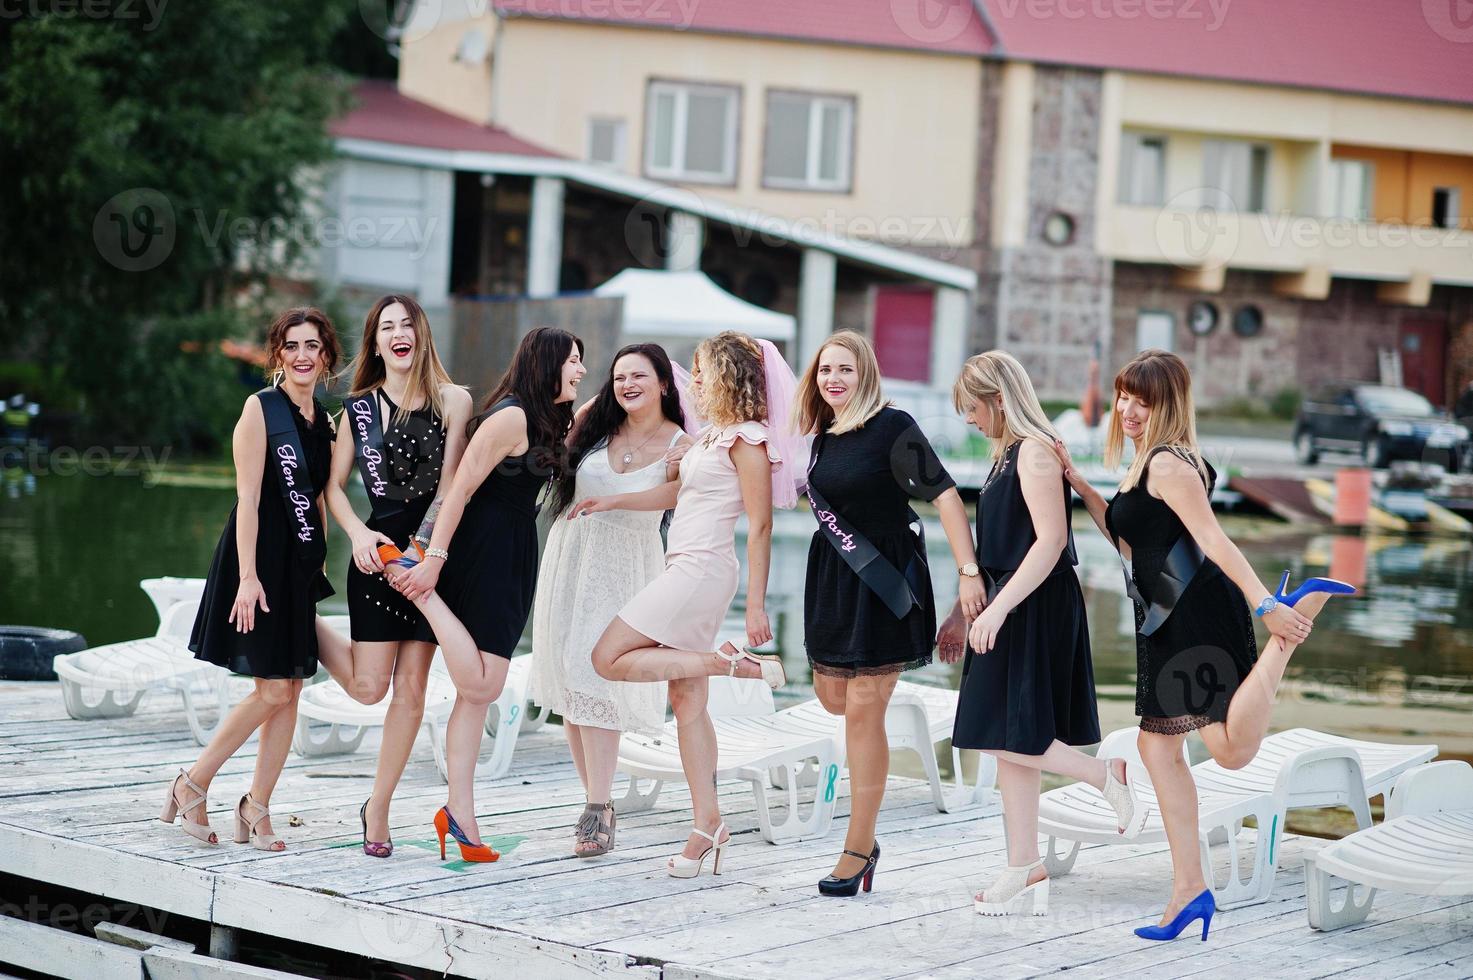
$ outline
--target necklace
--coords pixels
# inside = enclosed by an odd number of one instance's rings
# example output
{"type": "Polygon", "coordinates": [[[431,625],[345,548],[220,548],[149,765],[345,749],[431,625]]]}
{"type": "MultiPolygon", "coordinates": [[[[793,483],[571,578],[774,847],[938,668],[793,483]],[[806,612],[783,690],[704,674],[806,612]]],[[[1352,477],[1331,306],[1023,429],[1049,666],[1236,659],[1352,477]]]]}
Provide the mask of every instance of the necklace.
{"type": "Polygon", "coordinates": [[[637,453],[641,450],[657,435],[663,427],[663,423],[655,427],[654,431],[637,447],[626,451],[621,457],[622,463],[626,468],[631,465],[637,453]]]}

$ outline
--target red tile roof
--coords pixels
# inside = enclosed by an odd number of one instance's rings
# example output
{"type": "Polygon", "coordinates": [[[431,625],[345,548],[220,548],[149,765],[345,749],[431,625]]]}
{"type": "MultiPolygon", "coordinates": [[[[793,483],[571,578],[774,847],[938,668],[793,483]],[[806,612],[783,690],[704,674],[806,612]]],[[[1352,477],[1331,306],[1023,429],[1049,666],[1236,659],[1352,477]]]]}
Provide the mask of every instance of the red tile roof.
{"type": "Polygon", "coordinates": [[[975,55],[989,48],[991,39],[970,0],[580,0],[495,0],[496,12],[502,16],[576,20],[618,25],[733,34],[975,55]]]}
{"type": "Polygon", "coordinates": [[[1457,15],[1469,0],[493,0],[501,16],[573,20],[598,23],[1003,57],[1021,60],[1459,102],[1473,103],[1473,20],[1457,15]]]}
{"type": "Polygon", "coordinates": [[[348,113],[329,124],[330,135],[340,138],[351,138],[441,149],[546,157],[554,157],[559,155],[521,139],[498,127],[476,124],[399,93],[392,81],[371,80],[358,82],[354,90],[354,104],[348,113]]]}
{"type": "Polygon", "coordinates": [[[1469,7],[1467,0],[982,0],[1001,39],[1001,54],[1021,60],[1101,67],[1469,103],[1473,103],[1473,18],[1458,19],[1453,9],[1469,7]]]}

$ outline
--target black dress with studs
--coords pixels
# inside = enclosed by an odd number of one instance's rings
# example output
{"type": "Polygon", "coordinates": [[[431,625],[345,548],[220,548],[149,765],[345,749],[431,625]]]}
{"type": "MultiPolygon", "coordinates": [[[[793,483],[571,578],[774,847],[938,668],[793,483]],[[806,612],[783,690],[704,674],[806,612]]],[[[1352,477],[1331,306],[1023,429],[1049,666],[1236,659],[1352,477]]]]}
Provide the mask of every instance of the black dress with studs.
{"type": "MultiPolygon", "coordinates": [[[[445,425],[428,404],[400,418],[397,406],[380,390],[380,408],[391,495],[404,509],[384,517],[371,517],[366,523],[369,529],[386,534],[402,551],[419,528],[440,484],[446,439],[445,425]]],[[[347,586],[352,640],[362,642],[397,642],[413,639],[422,617],[413,604],[391,586],[382,574],[365,575],[348,559],[347,586]]]]}

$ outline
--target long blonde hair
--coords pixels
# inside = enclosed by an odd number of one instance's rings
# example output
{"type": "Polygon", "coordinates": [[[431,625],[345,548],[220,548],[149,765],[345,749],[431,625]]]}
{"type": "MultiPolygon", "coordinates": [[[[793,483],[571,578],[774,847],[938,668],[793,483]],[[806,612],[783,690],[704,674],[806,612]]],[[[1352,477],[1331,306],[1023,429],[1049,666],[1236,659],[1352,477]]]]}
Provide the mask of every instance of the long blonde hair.
{"type": "Polygon", "coordinates": [[[377,301],[367,313],[361,344],[350,367],[353,376],[348,397],[360,396],[383,385],[387,375],[387,368],[383,358],[377,355],[377,336],[380,319],[387,308],[397,303],[403,305],[411,320],[415,337],[415,348],[408,374],[408,381],[402,405],[397,406],[395,421],[401,421],[409,415],[408,405],[416,403],[422,396],[438,418],[446,418],[442,391],[445,386],[454,384],[437,353],[426,313],[412,297],[399,294],[389,294],[377,301]]]}
{"type": "Polygon", "coordinates": [[[767,422],[766,386],[761,349],[751,337],[736,331],[725,331],[702,341],[695,350],[693,368],[701,374],[701,387],[691,392],[693,400],[701,406],[703,416],[717,428],[749,421],[767,422]]]}
{"type": "Polygon", "coordinates": [[[879,368],[872,344],[865,336],[849,330],[840,330],[823,342],[799,381],[794,402],[794,429],[804,435],[824,432],[839,434],[860,428],[889,404],[882,393],[879,368]],[[855,358],[857,381],[848,400],[837,414],[824,399],[817,378],[819,363],[824,350],[832,345],[848,352],[855,358]]]}
{"type": "MultiPolygon", "coordinates": [[[[1166,447],[1193,464],[1206,484],[1208,477],[1197,438],[1190,372],[1179,356],[1160,349],[1149,349],[1139,353],[1119,371],[1114,382],[1115,400],[1123,393],[1133,396],[1150,408],[1139,448],[1120,486],[1123,492],[1138,485],[1155,448],[1166,447]]],[[[1122,461],[1125,437],[1119,410],[1112,410],[1108,427],[1104,456],[1105,465],[1111,469],[1122,461]]]]}
{"type": "Polygon", "coordinates": [[[968,357],[953,387],[953,404],[958,412],[965,412],[967,404],[980,402],[985,398],[1001,396],[1003,435],[992,441],[992,456],[995,462],[1013,442],[1032,436],[1051,448],[1059,436],[1043,410],[1031,381],[1021,363],[1006,351],[994,350],[968,357]]]}

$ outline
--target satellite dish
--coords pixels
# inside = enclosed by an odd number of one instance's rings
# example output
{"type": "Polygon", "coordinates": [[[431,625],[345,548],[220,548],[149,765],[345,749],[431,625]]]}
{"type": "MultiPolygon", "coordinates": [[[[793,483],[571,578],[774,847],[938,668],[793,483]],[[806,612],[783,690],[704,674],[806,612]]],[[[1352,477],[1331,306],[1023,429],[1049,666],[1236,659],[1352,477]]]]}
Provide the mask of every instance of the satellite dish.
{"type": "Polygon", "coordinates": [[[456,53],[455,60],[470,65],[482,64],[488,56],[488,48],[486,36],[480,29],[472,29],[464,34],[461,39],[456,53]]]}

